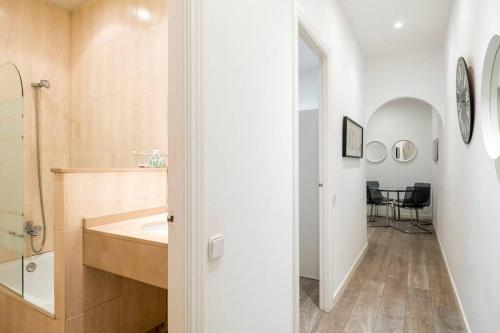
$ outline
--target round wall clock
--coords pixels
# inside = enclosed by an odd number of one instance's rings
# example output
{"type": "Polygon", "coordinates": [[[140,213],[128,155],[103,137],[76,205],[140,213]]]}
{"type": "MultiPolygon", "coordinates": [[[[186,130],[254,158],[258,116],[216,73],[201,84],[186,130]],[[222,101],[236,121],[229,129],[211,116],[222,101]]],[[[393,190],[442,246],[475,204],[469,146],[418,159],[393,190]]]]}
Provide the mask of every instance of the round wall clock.
{"type": "Polygon", "coordinates": [[[471,140],[473,129],[474,114],[473,113],[473,100],[467,65],[464,58],[460,57],[457,64],[456,73],[456,96],[459,125],[462,138],[465,144],[469,144],[471,140]]]}

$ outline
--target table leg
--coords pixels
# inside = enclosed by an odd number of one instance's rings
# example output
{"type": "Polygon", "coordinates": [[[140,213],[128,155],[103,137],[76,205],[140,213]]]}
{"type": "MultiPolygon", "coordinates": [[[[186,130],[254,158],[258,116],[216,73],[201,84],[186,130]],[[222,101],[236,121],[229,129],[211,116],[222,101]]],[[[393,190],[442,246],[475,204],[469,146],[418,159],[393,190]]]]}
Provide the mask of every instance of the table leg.
{"type": "MultiPolygon", "coordinates": [[[[401,220],[400,211],[400,205],[398,205],[398,220],[401,220]]],[[[398,190],[397,195],[397,199],[399,203],[400,200],[400,193],[398,190]]]]}
{"type": "Polygon", "coordinates": [[[386,195],[387,195],[386,212],[386,225],[389,226],[389,204],[390,200],[389,195],[389,191],[387,191],[386,195]]]}

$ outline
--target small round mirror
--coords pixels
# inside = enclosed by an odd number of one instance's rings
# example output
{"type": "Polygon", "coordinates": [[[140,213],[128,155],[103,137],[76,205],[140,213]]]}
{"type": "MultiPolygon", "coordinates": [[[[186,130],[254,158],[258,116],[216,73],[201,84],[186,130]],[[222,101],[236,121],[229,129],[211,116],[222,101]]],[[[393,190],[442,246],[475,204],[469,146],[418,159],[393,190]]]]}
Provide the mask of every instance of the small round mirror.
{"type": "Polygon", "coordinates": [[[386,147],[382,142],[378,141],[370,141],[366,146],[366,158],[368,162],[375,163],[379,163],[385,160],[385,159],[387,155],[387,151],[386,147]]]}
{"type": "Polygon", "coordinates": [[[395,160],[399,162],[408,162],[414,159],[416,155],[417,151],[416,147],[414,143],[408,140],[399,140],[393,145],[392,150],[392,155],[395,160]]]}

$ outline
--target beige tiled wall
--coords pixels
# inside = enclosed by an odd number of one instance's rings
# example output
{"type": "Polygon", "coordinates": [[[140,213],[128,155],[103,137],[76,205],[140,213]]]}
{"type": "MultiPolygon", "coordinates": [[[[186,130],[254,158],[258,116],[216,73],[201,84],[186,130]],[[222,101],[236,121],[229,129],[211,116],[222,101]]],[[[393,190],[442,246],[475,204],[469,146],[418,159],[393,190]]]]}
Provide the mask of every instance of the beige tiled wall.
{"type": "Polygon", "coordinates": [[[90,333],[107,332],[145,332],[166,320],[166,290],[151,286],[83,265],[83,218],[88,218],[120,213],[128,211],[165,206],[167,201],[166,190],[167,175],[166,170],[157,170],[153,169],[133,172],[56,173],[55,177],[56,245],[60,250],[55,253],[55,272],[64,272],[65,279],[56,280],[56,304],[55,311],[56,317],[66,318],[66,333],[81,332],[90,333]]]}
{"type": "MultiPolygon", "coordinates": [[[[19,68],[24,86],[24,180],[25,184],[24,197],[25,208],[24,213],[26,220],[34,220],[36,224],[41,224],[40,206],[37,185],[35,157],[35,144],[34,95],[29,83],[43,79],[51,80],[52,88],[41,92],[41,142],[42,180],[45,191],[45,205],[47,214],[48,234],[46,250],[53,250],[53,221],[52,176],[49,168],[69,166],[69,112],[70,108],[69,95],[70,16],[68,12],[55,6],[44,0],[1,0],[0,5],[0,64],[12,62],[19,68]]],[[[29,246],[26,246],[26,254],[30,255],[29,246]]]]}
{"type": "MultiPolygon", "coordinates": [[[[47,251],[53,249],[53,226],[52,179],[51,168],[78,167],[112,167],[135,166],[134,150],[157,149],[167,150],[167,0],[100,0],[90,1],[70,13],[43,0],[1,0],[0,5],[0,64],[13,61],[19,68],[23,79],[25,95],[24,102],[25,218],[41,225],[41,217],[36,174],[34,96],[30,83],[42,79],[51,80],[51,90],[41,90],[41,148],[42,178],[48,229],[47,251]]],[[[31,254],[30,248],[26,245],[26,256],[31,254]]]]}
{"type": "MultiPolygon", "coordinates": [[[[112,213],[164,205],[166,197],[166,174],[162,180],[145,174],[126,177],[122,182],[112,178],[79,180],[77,176],[70,181],[86,186],[73,188],[82,206],[69,206],[71,211],[82,216],[76,219],[71,214],[66,222],[67,207],[52,198],[61,194],[62,179],[55,180],[50,168],[135,166],[132,150],[157,148],[167,151],[167,0],[93,0],[79,7],[71,13],[44,0],[0,0],[0,64],[13,61],[20,70],[24,85],[24,146],[25,218],[41,224],[40,208],[36,174],[34,96],[30,83],[42,79],[50,80],[51,90],[41,89],[41,150],[42,178],[48,226],[48,239],[45,250],[53,250],[54,233],[59,240],[56,244],[56,318],[68,318],[65,324],[67,332],[137,332],[150,328],[152,323],[164,318],[166,291],[85,267],[81,263],[81,217],[112,213]],[[100,191],[106,183],[110,188],[100,191]],[[152,188],[161,188],[159,192],[151,191],[152,188]],[[54,214],[59,224],[55,227],[54,214]]],[[[64,329],[58,321],[51,320],[25,305],[18,299],[0,293],[0,316],[0,332],[27,332],[55,332],[64,329]]],[[[26,255],[31,254],[27,245],[26,255]]]]}
{"type": "Polygon", "coordinates": [[[167,27],[167,0],[97,0],[86,3],[71,12],[71,76],[70,167],[130,167],[135,166],[134,150],[155,149],[167,150],[167,58],[168,54],[167,27]]]}

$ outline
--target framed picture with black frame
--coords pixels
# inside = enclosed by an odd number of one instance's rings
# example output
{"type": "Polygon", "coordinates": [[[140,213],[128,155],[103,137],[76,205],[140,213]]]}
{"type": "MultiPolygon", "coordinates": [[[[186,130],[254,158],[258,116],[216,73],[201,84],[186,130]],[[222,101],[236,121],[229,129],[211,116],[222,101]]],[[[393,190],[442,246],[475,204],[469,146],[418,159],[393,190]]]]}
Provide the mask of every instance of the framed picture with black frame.
{"type": "Polygon", "coordinates": [[[348,117],[344,116],[343,120],[343,124],[342,157],[363,158],[363,127],[348,117]]]}

